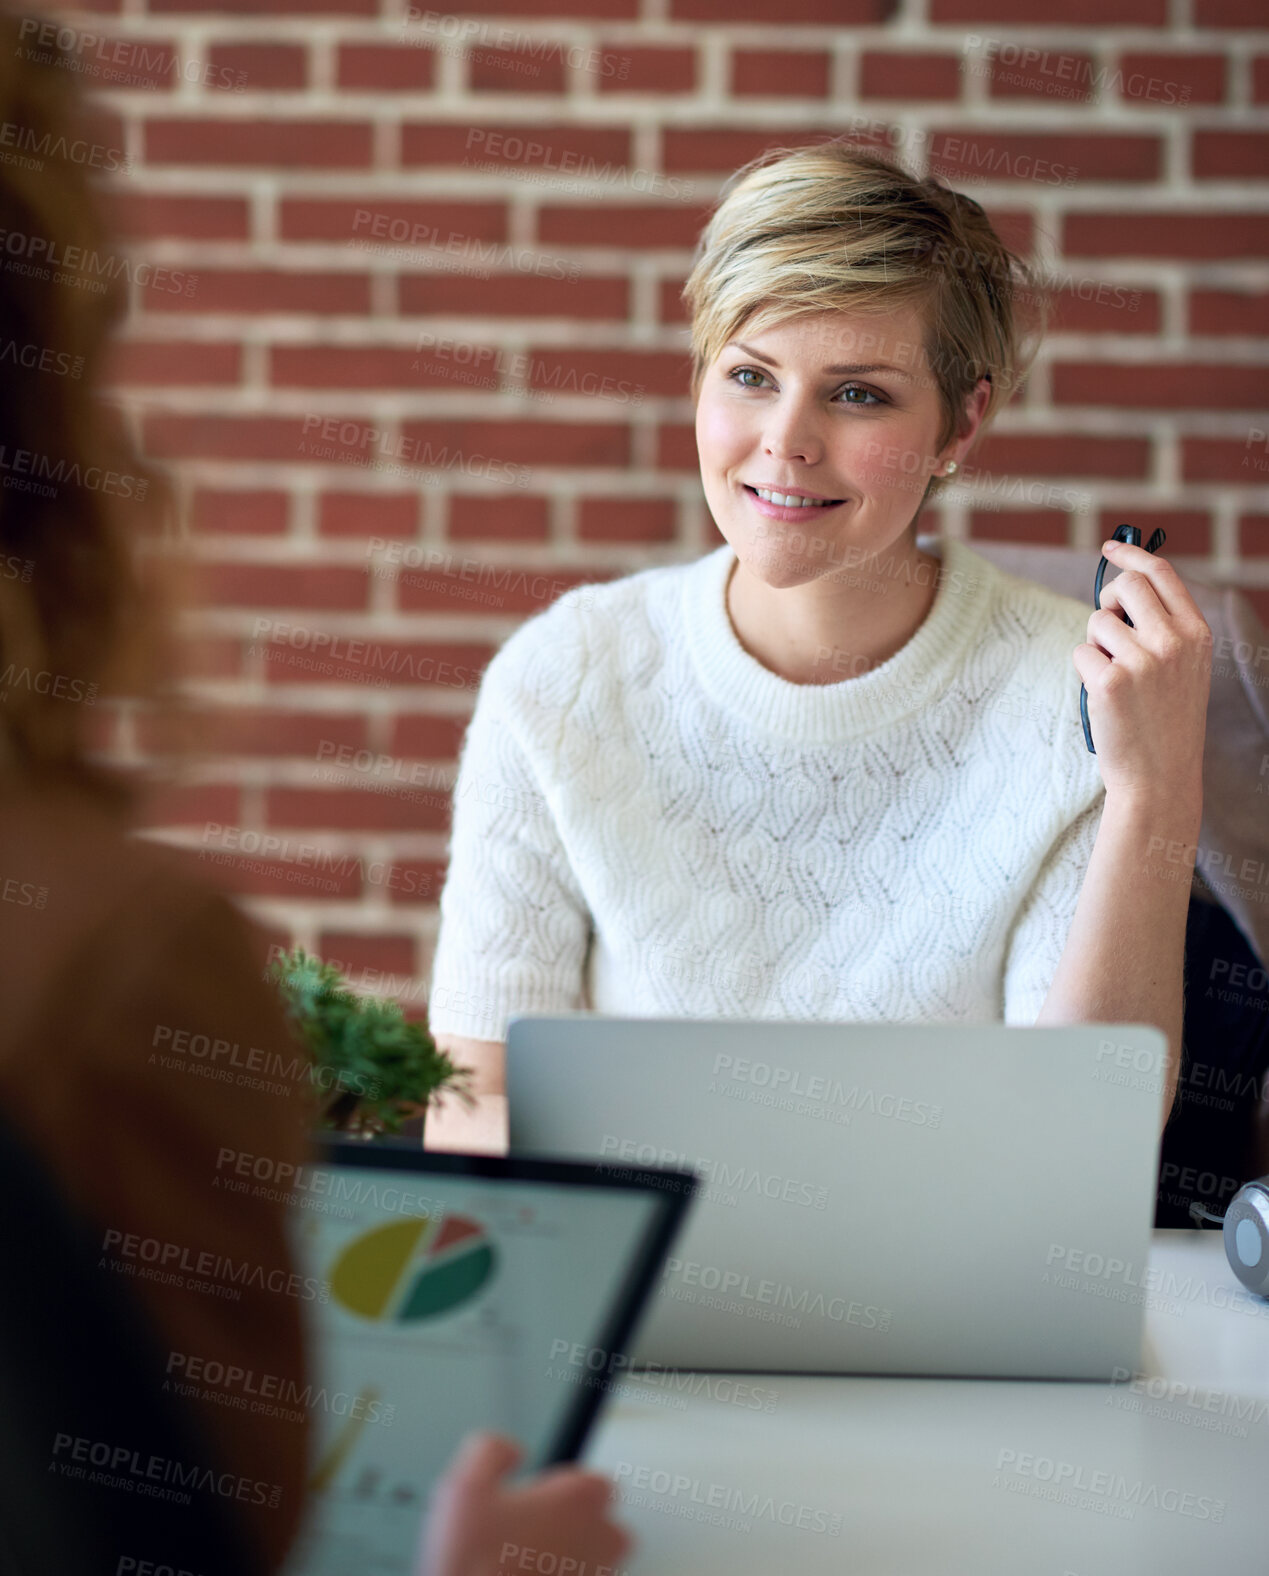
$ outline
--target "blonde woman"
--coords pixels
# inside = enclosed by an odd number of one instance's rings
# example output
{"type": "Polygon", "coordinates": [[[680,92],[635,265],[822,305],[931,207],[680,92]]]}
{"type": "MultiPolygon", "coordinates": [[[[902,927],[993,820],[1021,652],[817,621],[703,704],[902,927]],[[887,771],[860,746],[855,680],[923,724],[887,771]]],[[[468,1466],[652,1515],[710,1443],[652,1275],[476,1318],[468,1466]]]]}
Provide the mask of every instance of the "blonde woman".
{"type": "Polygon", "coordinates": [[[515,631],[488,667],[463,749],[429,1009],[435,1034],[499,1092],[506,1022],[512,1013],[589,1007],[608,1014],[1031,1024],[1116,1020],[1157,1024],[1169,1038],[1168,1108],[1178,1075],[1189,875],[1156,852],[1197,842],[1211,632],[1171,565],[1139,548],[1118,545],[1101,612],[999,571],[960,540],[917,537],[919,509],[965,462],[1030,364],[1044,323],[1044,284],[1006,249],[975,201],[840,141],[763,155],[733,176],[701,237],[688,283],[696,432],[704,497],[725,544],[694,563],[657,568],[571,593],[515,631]],[[1096,757],[1085,750],[1079,715],[1079,683],[1086,683],[1096,757]]]}

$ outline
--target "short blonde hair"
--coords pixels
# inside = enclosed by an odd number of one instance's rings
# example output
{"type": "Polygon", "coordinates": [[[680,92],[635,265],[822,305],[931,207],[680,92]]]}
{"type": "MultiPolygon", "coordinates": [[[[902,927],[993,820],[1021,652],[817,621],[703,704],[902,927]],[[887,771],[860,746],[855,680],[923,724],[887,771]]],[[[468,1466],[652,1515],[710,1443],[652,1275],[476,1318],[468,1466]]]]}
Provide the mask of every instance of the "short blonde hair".
{"type": "MultiPolygon", "coordinates": [[[[966,401],[984,375],[992,384],[976,443],[1026,374],[1047,327],[1053,292],[1041,275],[1005,246],[978,203],[932,177],[920,179],[881,154],[835,139],[798,149],[770,148],[731,175],[697,244],[691,271],[682,293],[691,315],[692,397],[696,401],[704,373],[743,325],[757,332],[804,312],[835,310],[889,312],[915,305],[925,326],[924,349],[945,417],[937,444],[940,450],[963,428],[966,401]]],[[[941,482],[934,476],[926,495],[941,482]]]]}

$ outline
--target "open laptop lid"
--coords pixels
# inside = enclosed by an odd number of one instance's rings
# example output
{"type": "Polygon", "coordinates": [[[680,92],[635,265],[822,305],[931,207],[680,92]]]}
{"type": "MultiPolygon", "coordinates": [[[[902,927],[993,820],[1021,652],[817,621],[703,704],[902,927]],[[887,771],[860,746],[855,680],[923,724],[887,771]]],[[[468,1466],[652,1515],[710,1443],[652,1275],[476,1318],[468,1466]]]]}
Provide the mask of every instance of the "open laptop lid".
{"type": "Polygon", "coordinates": [[[420,1523],[431,1490],[466,1433],[478,1428],[508,1433],[525,1447],[524,1472],[578,1455],[603,1403],[609,1380],[621,1377],[627,1344],[696,1186],[692,1173],[554,1161],[427,1153],[406,1141],[326,1141],[291,1191],[291,1230],[300,1272],[310,1289],[311,1382],[302,1396],[279,1396],[275,1404],[307,1405],[312,1433],[309,1517],[286,1568],[287,1576],[346,1576],[350,1570],[413,1576],[420,1523]]]}
{"type": "Polygon", "coordinates": [[[689,1168],[701,1174],[703,1188],[639,1331],[633,1358],[670,1367],[770,1373],[868,1373],[1101,1380],[1138,1362],[1158,1164],[1166,1040],[1145,1025],[1043,1027],[618,1018],[584,1014],[515,1017],[508,1026],[507,1065],[511,1151],[689,1168]]]}

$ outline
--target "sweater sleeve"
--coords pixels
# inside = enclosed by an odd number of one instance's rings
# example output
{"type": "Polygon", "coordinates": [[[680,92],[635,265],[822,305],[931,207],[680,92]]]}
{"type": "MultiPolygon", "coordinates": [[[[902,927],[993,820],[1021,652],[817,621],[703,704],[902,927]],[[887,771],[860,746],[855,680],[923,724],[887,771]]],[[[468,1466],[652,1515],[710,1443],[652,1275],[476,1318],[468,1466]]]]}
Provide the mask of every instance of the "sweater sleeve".
{"type": "Polygon", "coordinates": [[[1007,943],[1004,982],[1004,1023],[1017,1026],[1033,1026],[1045,1001],[1065,946],[1100,824],[1104,800],[1100,798],[1069,823],[1049,851],[1021,907],[1007,943]]]}
{"type": "Polygon", "coordinates": [[[548,802],[553,754],[540,736],[567,708],[567,697],[537,693],[530,679],[540,664],[522,661],[522,645],[513,637],[488,667],[465,739],[454,794],[448,870],[440,901],[440,923],[429,998],[429,1023],[432,1031],[494,1041],[505,1041],[508,1019],[515,1013],[569,1010],[583,1005],[585,965],[592,921],[548,802]]]}

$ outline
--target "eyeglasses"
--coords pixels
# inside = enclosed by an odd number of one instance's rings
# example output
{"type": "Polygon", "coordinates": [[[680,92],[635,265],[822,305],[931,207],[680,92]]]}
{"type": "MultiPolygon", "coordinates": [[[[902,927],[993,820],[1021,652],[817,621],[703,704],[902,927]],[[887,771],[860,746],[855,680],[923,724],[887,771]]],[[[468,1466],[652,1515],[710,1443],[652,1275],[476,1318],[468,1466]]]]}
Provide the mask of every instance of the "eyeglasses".
{"type": "MultiPolygon", "coordinates": [[[[1141,546],[1141,531],[1139,527],[1121,523],[1113,533],[1110,540],[1123,542],[1127,545],[1141,546]]],[[[1086,686],[1082,683],[1080,697],[1080,712],[1086,746],[1089,753],[1096,754],[1089,723],[1086,686]]],[[[1094,590],[1094,602],[1096,610],[1101,608],[1101,595],[1108,561],[1103,554],[1100,560],[1096,574],[1094,590]]],[[[1156,529],[1144,549],[1151,554],[1155,553],[1166,543],[1166,533],[1161,529],[1156,529]]],[[[1124,621],[1131,627],[1135,627],[1125,612],[1124,621]]]]}

